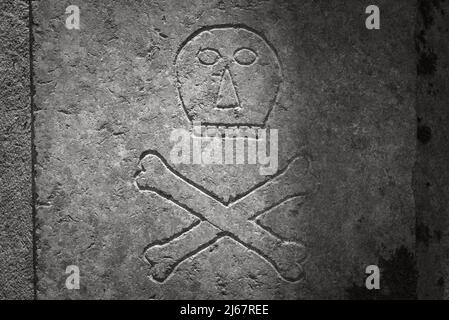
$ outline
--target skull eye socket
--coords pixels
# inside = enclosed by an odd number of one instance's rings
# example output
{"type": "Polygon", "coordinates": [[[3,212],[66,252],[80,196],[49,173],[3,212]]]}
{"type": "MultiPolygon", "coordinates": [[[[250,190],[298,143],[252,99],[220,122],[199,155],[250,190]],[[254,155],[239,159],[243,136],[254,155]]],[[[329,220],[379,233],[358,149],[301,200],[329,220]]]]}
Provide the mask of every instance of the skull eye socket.
{"type": "Polygon", "coordinates": [[[199,51],[197,56],[200,62],[205,65],[212,65],[216,63],[220,57],[220,56],[219,52],[213,49],[204,49],[200,51],[199,51]]]}
{"type": "Polygon", "coordinates": [[[252,50],[247,48],[241,48],[234,53],[234,58],[239,64],[244,65],[250,65],[255,62],[255,61],[257,57],[256,53],[252,50]]]}

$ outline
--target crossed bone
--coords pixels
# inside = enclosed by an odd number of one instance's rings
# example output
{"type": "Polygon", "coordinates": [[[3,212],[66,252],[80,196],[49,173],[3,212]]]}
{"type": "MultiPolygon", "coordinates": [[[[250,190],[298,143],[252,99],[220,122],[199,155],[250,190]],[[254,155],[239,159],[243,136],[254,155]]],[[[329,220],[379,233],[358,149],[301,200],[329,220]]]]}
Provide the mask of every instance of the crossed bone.
{"type": "Polygon", "coordinates": [[[158,282],[164,282],[181,262],[207,248],[223,237],[230,237],[266,260],[278,273],[285,281],[295,282],[301,279],[303,274],[301,264],[306,257],[304,245],[283,239],[263,227],[257,222],[256,218],[286,201],[296,197],[304,197],[313,192],[316,186],[316,180],[309,172],[310,163],[305,157],[301,156],[295,158],[282,170],[277,173],[272,179],[258,185],[252,190],[228,203],[221,201],[218,197],[186,178],[169,166],[163,157],[154,151],[147,151],[142,157],[140,163],[141,169],[136,176],[137,187],[141,190],[155,193],[199,218],[199,222],[189,229],[166,243],[152,245],[145,250],[145,257],[151,266],[151,277],[158,282]]]}

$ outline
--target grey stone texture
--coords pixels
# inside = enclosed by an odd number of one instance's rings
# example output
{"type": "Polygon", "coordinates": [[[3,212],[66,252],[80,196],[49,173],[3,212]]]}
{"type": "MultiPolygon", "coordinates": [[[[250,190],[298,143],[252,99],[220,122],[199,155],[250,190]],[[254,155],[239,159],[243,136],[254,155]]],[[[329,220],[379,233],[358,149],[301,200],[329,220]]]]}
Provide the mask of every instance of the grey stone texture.
{"type": "Polygon", "coordinates": [[[419,277],[417,294],[419,299],[449,299],[449,269],[448,250],[449,246],[448,231],[448,199],[447,186],[449,179],[449,152],[447,146],[449,112],[447,107],[449,103],[449,89],[448,85],[449,65],[449,3],[445,1],[419,1],[416,34],[416,45],[418,53],[417,73],[418,73],[416,106],[417,112],[417,159],[414,174],[414,185],[416,205],[416,221],[417,266],[419,273],[419,277]]]}
{"type": "Polygon", "coordinates": [[[381,30],[369,31],[365,27],[367,1],[219,0],[171,1],[68,1],[44,0],[34,3],[36,51],[34,57],[36,100],[35,124],[37,209],[37,292],[40,299],[58,298],[215,299],[414,298],[416,291],[414,227],[415,221],[412,174],[415,158],[415,114],[416,64],[413,42],[416,9],[414,1],[376,1],[382,11],[381,30]],[[279,131],[279,175],[261,176],[257,165],[177,165],[170,162],[171,130],[192,127],[191,120],[227,125],[263,123],[279,131]],[[366,265],[379,264],[384,276],[380,292],[367,292],[364,286],[366,265]],[[64,25],[66,6],[73,4],[81,9],[81,30],[67,30],[64,25]],[[65,289],[66,266],[78,265],[81,272],[81,289],[72,291],[65,289]]]}
{"type": "Polygon", "coordinates": [[[0,299],[33,299],[33,249],[32,190],[31,119],[30,86],[29,27],[29,13],[27,1],[3,0],[0,4],[0,139],[0,299]]]}

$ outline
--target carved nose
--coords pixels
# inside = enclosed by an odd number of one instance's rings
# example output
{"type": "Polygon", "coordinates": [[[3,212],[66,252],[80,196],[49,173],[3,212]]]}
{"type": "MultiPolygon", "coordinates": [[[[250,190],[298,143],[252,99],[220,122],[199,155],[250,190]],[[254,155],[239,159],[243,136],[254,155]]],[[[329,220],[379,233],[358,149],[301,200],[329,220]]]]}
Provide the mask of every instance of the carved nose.
{"type": "Polygon", "coordinates": [[[224,72],[221,80],[220,87],[216,104],[218,108],[235,108],[239,107],[239,101],[231,75],[227,67],[224,72]]]}

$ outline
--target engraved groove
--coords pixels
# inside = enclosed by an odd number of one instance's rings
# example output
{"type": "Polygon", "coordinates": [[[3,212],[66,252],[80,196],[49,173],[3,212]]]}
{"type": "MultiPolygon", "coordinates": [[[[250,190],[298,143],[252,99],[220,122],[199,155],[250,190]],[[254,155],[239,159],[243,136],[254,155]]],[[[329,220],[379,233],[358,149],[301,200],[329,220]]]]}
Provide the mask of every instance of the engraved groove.
{"type": "Polygon", "coordinates": [[[257,212],[252,216],[248,219],[251,220],[255,220],[255,221],[262,215],[271,211],[292,199],[304,197],[308,195],[310,193],[298,193],[296,194],[287,196],[278,201],[272,205],[271,205],[264,209],[257,212]]]}
{"type": "Polygon", "coordinates": [[[190,231],[201,223],[202,223],[202,220],[196,220],[187,227],[183,228],[179,231],[168,237],[161,239],[156,240],[152,242],[144,248],[143,253],[145,256],[145,252],[152,247],[161,246],[167,243],[171,242],[186,233],[190,231]]]}
{"type": "MultiPolygon", "coordinates": [[[[200,246],[195,250],[187,254],[182,258],[177,260],[169,270],[168,275],[164,278],[156,278],[152,275],[149,276],[151,280],[152,280],[158,283],[163,284],[169,280],[174,274],[176,270],[180,264],[188,259],[196,256],[205,250],[216,242],[224,236],[220,234],[219,235],[210,241],[207,242],[200,246]]],[[[146,258],[145,256],[146,261],[148,261],[146,258]]]]}
{"type": "MultiPolygon", "coordinates": [[[[259,219],[262,215],[268,214],[275,209],[285,203],[296,198],[299,198],[303,196],[292,196],[266,210],[262,212],[258,215],[254,217],[251,218],[258,226],[274,236],[284,241],[288,241],[290,240],[286,237],[273,231],[270,227],[262,225],[259,219]]],[[[305,204],[302,202],[298,205],[301,207],[305,204]]],[[[294,241],[300,244],[304,244],[298,241],[294,241]]]]}

